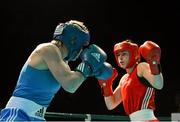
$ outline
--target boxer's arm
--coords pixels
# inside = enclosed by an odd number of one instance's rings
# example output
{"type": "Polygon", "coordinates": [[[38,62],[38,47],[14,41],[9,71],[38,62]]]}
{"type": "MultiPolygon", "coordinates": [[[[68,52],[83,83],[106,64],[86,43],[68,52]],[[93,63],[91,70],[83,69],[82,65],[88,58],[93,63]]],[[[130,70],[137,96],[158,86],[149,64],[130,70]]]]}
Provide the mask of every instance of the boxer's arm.
{"type": "Polygon", "coordinates": [[[114,89],[113,95],[105,97],[104,98],[106,106],[108,110],[112,110],[118,106],[122,101],[122,97],[120,87],[120,83],[115,90],[114,89]]]}
{"type": "Polygon", "coordinates": [[[139,51],[141,55],[146,61],[147,63],[143,62],[145,63],[140,63],[137,68],[138,68],[138,72],[137,70],[138,76],[143,77],[148,80],[151,85],[157,89],[162,89],[163,85],[163,77],[161,71],[160,63],[161,51],[160,47],[155,43],[151,41],[147,41],[142,45],[140,46],[139,51]]]}
{"type": "Polygon", "coordinates": [[[40,56],[42,57],[44,61],[47,65],[49,69],[52,73],[52,74],[55,78],[61,85],[64,89],[65,90],[69,92],[74,93],[79,87],[83,82],[85,79],[83,75],[79,72],[71,71],[71,70],[68,64],[65,62],[64,61],[61,54],[55,46],[51,45],[44,47],[38,51],[40,56]]]}
{"type": "Polygon", "coordinates": [[[144,77],[154,88],[158,89],[162,89],[163,87],[163,83],[164,85],[163,81],[163,77],[162,73],[161,73],[157,75],[155,75],[151,74],[151,71],[148,63],[144,62],[140,63],[139,63],[137,67],[137,75],[140,77],[144,77]]]}
{"type": "Polygon", "coordinates": [[[107,79],[101,80],[103,79],[98,79],[98,82],[101,88],[101,91],[104,97],[105,103],[109,111],[110,110],[111,110],[118,106],[121,102],[122,100],[120,88],[120,83],[118,86],[114,91],[113,93],[113,89],[112,86],[114,81],[118,75],[118,71],[114,68],[113,67],[113,72],[111,76],[107,79]]]}

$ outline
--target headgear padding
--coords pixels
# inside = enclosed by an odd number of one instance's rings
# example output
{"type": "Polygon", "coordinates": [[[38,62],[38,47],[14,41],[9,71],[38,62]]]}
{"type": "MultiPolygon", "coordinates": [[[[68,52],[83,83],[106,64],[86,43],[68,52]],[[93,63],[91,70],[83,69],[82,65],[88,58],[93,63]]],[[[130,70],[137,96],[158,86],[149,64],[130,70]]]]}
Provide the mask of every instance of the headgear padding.
{"type": "Polygon", "coordinates": [[[73,20],[72,20],[65,23],[60,23],[56,28],[54,33],[54,37],[53,39],[61,41],[64,43],[68,50],[68,55],[65,59],[65,60],[70,61],[74,61],[77,57],[77,56],[82,48],[84,47],[82,46],[87,46],[89,44],[90,40],[90,35],[88,29],[84,26],[82,22],[77,21],[73,20]]]}
{"type": "Polygon", "coordinates": [[[116,60],[118,64],[119,65],[117,53],[123,51],[128,51],[130,55],[129,62],[128,66],[125,68],[129,68],[132,67],[135,63],[139,61],[139,60],[138,45],[134,43],[126,41],[125,41],[118,43],[114,45],[114,53],[116,60]]]}

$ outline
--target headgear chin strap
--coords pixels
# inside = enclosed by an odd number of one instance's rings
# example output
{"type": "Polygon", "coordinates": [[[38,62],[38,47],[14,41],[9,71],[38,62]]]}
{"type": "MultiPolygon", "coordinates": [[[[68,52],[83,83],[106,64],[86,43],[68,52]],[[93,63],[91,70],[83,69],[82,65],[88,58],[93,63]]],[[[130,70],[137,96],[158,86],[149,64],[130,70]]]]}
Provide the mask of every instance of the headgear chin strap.
{"type": "Polygon", "coordinates": [[[134,43],[126,41],[124,41],[119,43],[118,43],[114,45],[114,53],[116,60],[118,64],[119,65],[117,53],[123,51],[128,51],[130,53],[130,57],[128,66],[125,68],[130,68],[131,67],[137,62],[138,62],[140,57],[138,51],[138,45],[134,43]]]}
{"type": "Polygon", "coordinates": [[[78,56],[80,52],[83,47],[88,45],[90,41],[90,35],[88,30],[81,22],[73,20],[72,20],[65,23],[61,23],[57,26],[55,30],[53,39],[61,41],[64,43],[68,50],[68,54],[65,60],[70,61],[75,61],[78,56]]]}

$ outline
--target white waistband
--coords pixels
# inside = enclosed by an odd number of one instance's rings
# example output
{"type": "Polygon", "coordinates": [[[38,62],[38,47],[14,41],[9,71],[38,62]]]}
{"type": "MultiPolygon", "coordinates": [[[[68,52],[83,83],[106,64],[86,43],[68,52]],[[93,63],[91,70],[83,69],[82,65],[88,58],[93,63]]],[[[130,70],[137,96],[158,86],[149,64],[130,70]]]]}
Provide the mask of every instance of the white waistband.
{"type": "Polygon", "coordinates": [[[40,119],[44,119],[44,116],[47,108],[32,101],[24,98],[18,97],[16,97],[12,96],[8,102],[6,106],[6,108],[18,108],[24,111],[28,116],[40,119]]]}
{"type": "Polygon", "coordinates": [[[132,121],[139,121],[152,120],[156,120],[157,119],[154,115],[154,113],[152,109],[144,109],[137,111],[130,114],[129,116],[132,121]]]}

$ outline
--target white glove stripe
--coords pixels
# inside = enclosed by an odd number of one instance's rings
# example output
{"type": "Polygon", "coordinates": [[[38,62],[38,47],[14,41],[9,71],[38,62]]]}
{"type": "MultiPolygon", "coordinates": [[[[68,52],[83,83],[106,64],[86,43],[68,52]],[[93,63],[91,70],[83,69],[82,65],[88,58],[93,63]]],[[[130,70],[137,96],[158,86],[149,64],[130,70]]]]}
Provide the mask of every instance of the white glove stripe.
{"type": "Polygon", "coordinates": [[[81,63],[82,67],[81,65],[81,71],[84,71],[85,64],[83,63],[81,63]]]}
{"type": "Polygon", "coordinates": [[[81,63],[78,67],[79,70],[83,72],[85,64],[83,63],[81,63]]]}

